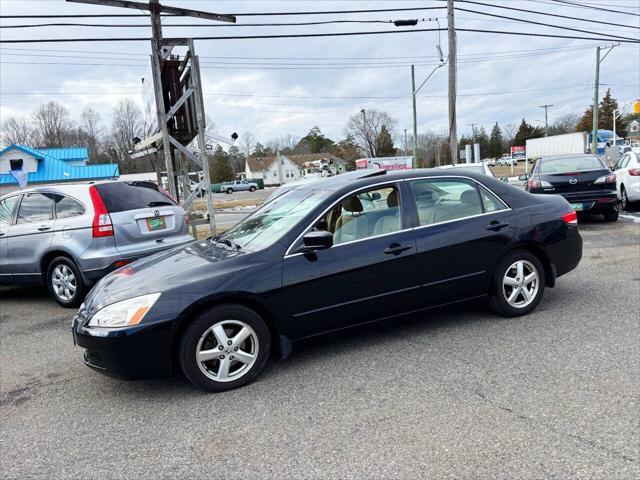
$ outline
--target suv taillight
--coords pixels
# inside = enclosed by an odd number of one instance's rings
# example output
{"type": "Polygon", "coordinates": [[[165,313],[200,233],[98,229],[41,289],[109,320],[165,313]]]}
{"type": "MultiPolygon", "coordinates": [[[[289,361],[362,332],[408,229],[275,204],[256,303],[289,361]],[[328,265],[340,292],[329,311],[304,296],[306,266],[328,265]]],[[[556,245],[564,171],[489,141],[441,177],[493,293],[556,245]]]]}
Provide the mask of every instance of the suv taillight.
{"type": "Polygon", "coordinates": [[[578,224],[576,211],[572,211],[562,215],[562,219],[566,224],[571,225],[576,225],[578,224]]]}
{"type": "Polygon", "coordinates": [[[89,191],[94,210],[94,217],[92,225],[93,233],[93,238],[102,237],[114,236],[113,225],[108,211],[98,191],[95,186],[90,186],[89,191]]]}

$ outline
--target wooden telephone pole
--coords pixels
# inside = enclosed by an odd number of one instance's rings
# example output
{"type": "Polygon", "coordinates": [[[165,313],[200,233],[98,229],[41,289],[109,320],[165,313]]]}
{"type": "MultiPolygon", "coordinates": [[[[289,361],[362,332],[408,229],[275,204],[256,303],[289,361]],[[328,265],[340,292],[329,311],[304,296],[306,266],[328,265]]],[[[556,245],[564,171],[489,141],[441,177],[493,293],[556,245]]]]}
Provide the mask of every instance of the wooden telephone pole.
{"type": "MultiPolygon", "coordinates": [[[[127,0],[65,0],[70,2],[150,11],[152,32],[151,47],[152,52],[151,61],[158,127],[158,131],[148,139],[153,139],[153,143],[160,143],[157,148],[163,150],[170,194],[177,199],[179,195],[174,165],[174,153],[179,152],[183,158],[190,160],[203,170],[203,178],[198,185],[183,202],[184,208],[189,209],[200,191],[206,191],[210,228],[214,236],[216,232],[215,218],[208,161],[206,157],[205,118],[199,59],[196,54],[193,39],[183,38],[164,39],[162,29],[161,14],[189,17],[235,23],[235,16],[161,5],[158,0],[151,0],[147,3],[127,0]],[[179,69],[180,73],[178,81],[169,79],[163,80],[164,65],[169,59],[172,49],[176,46],[187,47],[187,53],[180,62],[179,69]],[[197,141],[197,150],[187,147],[193,140],[197,141]],[[173,125],[170,130],[169,123],[173,125]]],[[[188,167],[187,176],[183,179],[185,195],[189,188],[188,167]]]]}
{"type": "Polygon", "coordinates": [[[449,113],[449,140],[451,163],[456,165],[458,156],[456,106],[457,84],[456,76],[457,72],[456,57],[457,57],[456,46],[456,37],[454,15],[454,0],[447,0],[448,32],[448,48],[449,52],[448,65],[448,99],[449,105],[448,109],[449,113]]]}

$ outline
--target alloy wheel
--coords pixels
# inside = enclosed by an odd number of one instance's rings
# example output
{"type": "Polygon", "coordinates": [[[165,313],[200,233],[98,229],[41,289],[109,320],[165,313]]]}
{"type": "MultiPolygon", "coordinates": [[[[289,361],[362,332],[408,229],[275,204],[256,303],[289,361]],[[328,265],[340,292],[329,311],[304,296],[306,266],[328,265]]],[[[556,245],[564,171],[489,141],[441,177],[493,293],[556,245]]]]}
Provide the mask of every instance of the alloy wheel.
{"type": "Polygon", "coordinates": [[[258,358],[259,341],[255,332],[248,324],[238,320],[223,320],[208,328],[202,335],[196,347],[196,361],[201,372],[210,379],[219,382],[228,382],[237,380],[249,372],[258,358]]]}
{"type": "Polygon", "coordinates": [[[66,302],[70,301],[75,295],[77,288],[77,283],[76,278],[71,268],[64,264],[59,264],[54,269],[52,275],[52,286],[55,293],[60,299],[66,302]]]}
{"type": "Polygon", "coordinates": [[[516,308],[522,308],[526,307],[534,301],[539,289],[539,275],[535,266],[530,262],[526,260],[518,260],[511,265],[507,270],[503,278],[502,287],[504,297],[509,305],[516,308]]]}

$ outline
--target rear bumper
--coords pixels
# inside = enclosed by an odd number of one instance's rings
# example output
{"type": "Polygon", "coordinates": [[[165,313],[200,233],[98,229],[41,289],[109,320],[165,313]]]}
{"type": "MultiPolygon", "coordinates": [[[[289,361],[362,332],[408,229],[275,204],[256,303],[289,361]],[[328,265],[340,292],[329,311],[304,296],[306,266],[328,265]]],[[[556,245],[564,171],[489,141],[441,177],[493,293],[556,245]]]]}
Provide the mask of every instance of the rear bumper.
{"type": "MultiPolygon", "coordinates": [[[[102,259],[107,265],[101,268],[87,269],[82,269],[82,274],[87,285],[91,286],[98,282],[100,279],[124,265],[157,253],[163,252],[167,250],[185,245],[193,241],[193,239],[189,236],[185,241],[175,244],[168,245],[146,251],[134,253],[126,256],[121,254],[106,256],[102,259]]],[[[80,259],[81,265],[82,263],[82,259],[80,259]]]]}
{"type": "Polygon", "coordinates": [[[571,204],[579,207],[580,211],[588,211],[599,212],[610,211],[616,207],[617,199],[617,195],[615,191],[605,191],[607,192],[581,193],[570,193],[560,194],[571,204]]]}
{"type": "Polygon", "coordinates": [[[581,260],[583,249],[583,242],[577,226],[568,226],[566,237],[562,240],[547,246],[546,250],[549,260],[555,269],[555,277],[559,277],[575,269],[581,260]]]}
{"type": "Polygon", "coordinates": [[[164,322],[122,329],[110,329],[88,328],[84,326],[85,319],[77,315],[72,321],[72,333],[75,344],[85,349],[83,359],[86,366],[107,375],[125,379],[138,379],[168,375],[171,371],[172,361],[171,355],[172,345],[171,322],[164,322]]]}

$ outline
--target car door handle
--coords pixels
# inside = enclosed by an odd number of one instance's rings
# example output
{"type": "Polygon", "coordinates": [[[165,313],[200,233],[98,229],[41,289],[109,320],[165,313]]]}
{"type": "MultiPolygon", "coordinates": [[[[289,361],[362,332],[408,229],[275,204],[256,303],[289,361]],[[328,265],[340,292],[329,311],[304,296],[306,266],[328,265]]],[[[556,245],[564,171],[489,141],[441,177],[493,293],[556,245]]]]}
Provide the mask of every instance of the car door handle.
{"type": "Polygon", "coordinates": [[[510,225],[508,222],[504,222],[492,221],[486,228],[489,230],[498,231],[510,225]]]}
{"type": "Polygon", "coordinates": [[[384,251],[385,254],[392,254],[396,255],[399,254],[404,251],[407,250],[411,249],[413,247],[410,245],[402,245],[398,243],[394,243],[388,246],[384,251]]]}
{"type": "Polygon", "coordinates": [[[45,225],[38,227],[38,231],[42,231],[41,232],[50,230],[52,228],[48,226],[43,226],[45,225]]]}

